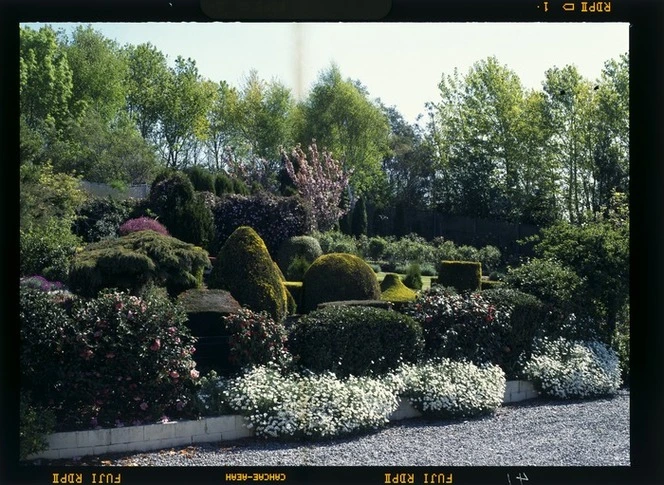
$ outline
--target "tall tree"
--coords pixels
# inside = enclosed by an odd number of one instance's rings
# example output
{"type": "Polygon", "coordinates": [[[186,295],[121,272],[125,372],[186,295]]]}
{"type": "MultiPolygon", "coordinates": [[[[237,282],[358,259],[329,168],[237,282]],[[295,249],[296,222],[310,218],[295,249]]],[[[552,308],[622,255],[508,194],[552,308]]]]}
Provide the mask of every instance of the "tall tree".
{"type": "Polygon", "coordinates": [[[184,168],[193,161],[187,156],[193,145],[205,137],[207,129],[207,118],[211,97],[209,84],[204,83],[194,60],[177,57],[174,67],[170,68],[161,86],[161,93],[158,106],[158,114],[157,137],[162,158],[167,166],[173,168],[184,168]]]}
{"type": "Polygon", "coordinates": [[[116,42],[103,36],[100,32],[96,31],[90,26],[79,26],[74,31],[71,39],[65,47],[66,55],[72,72],[73,86],[70,102],[70,110],[77,115],[87,108],[95,109],[103,119],[108,122],[114,119],[124,107],[125,101],[127,63],[116,42]]]}
{"type": "Polygon", "coordinates": [[[298,141],[316,139],[318,144],[332,152],[335,157],[340,160],[346,170],[352,171],[351,184],[356,193],[365,195],[368,199],[375,200],[381,193],[387,179],[380,165],[388,150],[389,125],[387,118],[378,105],[367,98],[366,90],[351,80],[343,80],[339,68],[334,65],[327,70],[323,71],[301,108],[304,121],[300,126],[302,130],[298,135],[298,141]]]}
{"type": "Polygon", "coordinates": [[[61,124],[68,115],[68,108],[73,89],[72,72],[65,54],[59,46],[56,32],[50,26],[42,27],[38,32],[27,27],[20,27],[20,55],[19,59],[20,69],[20,113],[29,127],[34,128],[48,120],[52,123],[61,124]]]}
{"type": "Polygon", "coordinates": [[[220,171],[226,169],[232,157],[233,149],[239,145],[241,136],[239,123],[240,111],[240,100],[238,90],[228,85],[225,81],[221,81],[215,87],[211,105],[208,114],[208,128],[206,140],[208,164],[216,171],[220,171]]]}

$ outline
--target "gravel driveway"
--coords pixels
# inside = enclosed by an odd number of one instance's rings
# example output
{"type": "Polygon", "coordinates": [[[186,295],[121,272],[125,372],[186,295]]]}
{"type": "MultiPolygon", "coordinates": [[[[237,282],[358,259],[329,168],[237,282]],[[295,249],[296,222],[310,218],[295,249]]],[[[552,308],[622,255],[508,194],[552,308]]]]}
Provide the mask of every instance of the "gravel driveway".
{"type": "Polygon", "coordinates": [[[630,466],[629,429],[629,390],[620,390],[615,397],[584,401],[557,401],[543,398],[502,406],[493,417],[463,421],[428,421],[420,418],[401,421],[375,433],[324,442],[304,443],[285,443],[252,438],[229,442],[186,447],[129,455],[113,455],[85,458],[77,462],[60,460],[48,462],[54,464],[140,466],[283,466],[289,465],[312,466],[477,466],[630,466]]]}

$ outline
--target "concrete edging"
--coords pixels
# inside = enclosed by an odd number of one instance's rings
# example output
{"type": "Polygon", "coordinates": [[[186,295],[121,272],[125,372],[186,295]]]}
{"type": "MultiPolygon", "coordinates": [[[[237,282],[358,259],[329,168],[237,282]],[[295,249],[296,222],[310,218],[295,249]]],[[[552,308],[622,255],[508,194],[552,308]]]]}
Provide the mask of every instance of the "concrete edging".
{"type": "MultiPolygon", "coordinates": [[[[109,453],[136,452],[148,451],[200,443],[227,441],[254,436],[254,432],[246,427],[244,418],[238,414],[193,420],[146,425],[94,430],[54,433],[47,437],[48,449],[29,456],[27,460],[40,459],[64,459],[109,453]]],[[[507,381],[503,404],[535,398],[539,395],[530,381],[507,381]]],[[[399,407],[390,417],[390,421],[419,417],[422,414],[415,410],[407,399],[401,399],[399,407]]]]}

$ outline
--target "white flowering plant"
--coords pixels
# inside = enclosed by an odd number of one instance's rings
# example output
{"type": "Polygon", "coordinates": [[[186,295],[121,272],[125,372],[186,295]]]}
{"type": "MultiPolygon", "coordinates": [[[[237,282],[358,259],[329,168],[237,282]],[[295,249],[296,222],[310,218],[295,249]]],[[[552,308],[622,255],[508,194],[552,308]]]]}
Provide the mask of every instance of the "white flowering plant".
{"type": "Polygon", "coordinates": [[[534,350],[530,358],[524,363],[523,372],[525,377],[535,382],[543,394],[559,398],[586,398],[614,394],[621,385],[621,372],[618,355],[614,351],[599,341],[573,341],[562,338],[553,340],[545,338],[535,342],[534,350]]]}
{"type": "Polygon", "coordinates": [[[205,409],[204,414],[212,415],[230,410],[244,415],[250,428],[254,429],[257,436],[287,439],[310,439],[342,436],[379,428],[387,424],[390,416],[398,408],[400,396],[408,398],[427,417],[466,417],[491,413],[502,404],[505,387],[504,372],[497,366],[479,367],[470,363],[441,360],[419,365],[403,363],[397,370],[380,376],[348,377],[341,379],[332,374],[296,373],[285,375],[274,365],[254,367],[238,377],[226,379],[211,375],[206,378],[199,395],[199,401],[205,409]]]}
{"type": "Polygon", "coordinates": [[[443,418],[468,417],[493,413],[503,402],[506,384],[505,375],[499,366],[486,364],[479,366],[469,362],[440,359],[417,365],[403,364],[398,373],[402,381],[402,395],[408,398],[415,408],[428,417],[443,418]]]}

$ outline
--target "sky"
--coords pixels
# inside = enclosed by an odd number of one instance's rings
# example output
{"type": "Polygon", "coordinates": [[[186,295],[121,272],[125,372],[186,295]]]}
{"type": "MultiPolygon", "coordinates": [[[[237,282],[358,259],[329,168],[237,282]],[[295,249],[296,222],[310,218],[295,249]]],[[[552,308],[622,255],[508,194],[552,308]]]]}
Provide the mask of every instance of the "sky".
{"type": "MultiPolygon", "coordinates": [[[[386,106],[396,106],[407,121],[413,123],[429,101],[438,101],[438,85],[442,74],[451,74],[456,67],[464,75],[475,62],[494,56],[517,74],[525,88],[540,89],[546,69],[573,64],[585,78],[593,81],[599,78],[604,62],[629,51],[629,25],[624,23],[320,23],[92,23],[92,27],[120,45],[150,42],[166,55],[171,63],[178,55],[194,59],[202,76],[216,82],[223,80],[236,87],[241,86],[250,70],[255,69],[262,79],[282,81],[300,99],[306,96],[321,72],[336,62],[343,77],[359,80],[368,90],[371,99],[379,98],[386,106]]],[[[52,28],[70,32],[79,24],[69,23],[51,23],[52,28]]],[[[36,29],[44,24],[24,24],[36,29]]]]}

